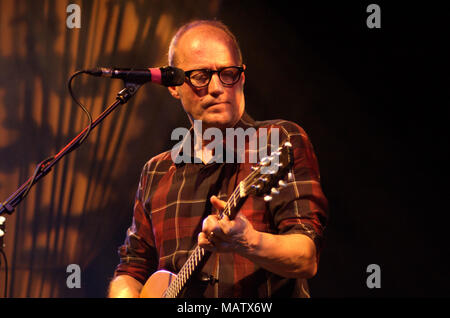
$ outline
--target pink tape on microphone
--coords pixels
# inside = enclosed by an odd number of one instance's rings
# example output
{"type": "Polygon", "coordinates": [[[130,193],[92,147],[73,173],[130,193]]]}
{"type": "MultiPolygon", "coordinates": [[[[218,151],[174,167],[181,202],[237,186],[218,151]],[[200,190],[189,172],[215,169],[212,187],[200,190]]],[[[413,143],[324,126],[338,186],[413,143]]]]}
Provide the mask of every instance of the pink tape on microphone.
{"type": "Polygon", "coordinates": [[[151,82],[158,83],[158,84],[162,84],[162,77],[161,70],[157,68],[149,68],[149,70],[151,74],[151,82]]]}

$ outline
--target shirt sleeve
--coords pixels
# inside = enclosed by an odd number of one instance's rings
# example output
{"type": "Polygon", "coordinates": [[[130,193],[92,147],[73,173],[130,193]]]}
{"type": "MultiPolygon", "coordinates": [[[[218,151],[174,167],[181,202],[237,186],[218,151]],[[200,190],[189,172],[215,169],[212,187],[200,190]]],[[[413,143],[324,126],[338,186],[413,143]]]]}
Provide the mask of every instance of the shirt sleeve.
{"type": "Polygon", "coordinates": [[[292,181],[287,181],[287,186],[281,189],[279,195],[273,197],[273,199],[268,205],[273,217],[274,224],[279,234],[301,233],[311,238],[315,243],[318,253],[322,247],[324,231],[328,218],[328,202],[322,190],[318,162],[312,145],[306,132],[299,126],[292,122],[284,121],[271,128],[278,128],[280,144],[281,147],[287,140],[291,143],[293,148],[293,166],[291,170],[293,177],[292,181]]]}
{"type": "Polygon", "coordinates": [[[128,228],[124,244],[119,247],[118,252],[120,261],[115,270],[114,276],[123,275],[127,275],[131,276],[143,284],[144,284],[151,274],[156,271],[158,264],[157,252],[155,246],[151,220],[145,208],[145,196],[148,176],[147,171],[147,167],[151,164],[151,160],[144,167],[142,171],[138,188],[135,198],[132,225],[128,228]]]}

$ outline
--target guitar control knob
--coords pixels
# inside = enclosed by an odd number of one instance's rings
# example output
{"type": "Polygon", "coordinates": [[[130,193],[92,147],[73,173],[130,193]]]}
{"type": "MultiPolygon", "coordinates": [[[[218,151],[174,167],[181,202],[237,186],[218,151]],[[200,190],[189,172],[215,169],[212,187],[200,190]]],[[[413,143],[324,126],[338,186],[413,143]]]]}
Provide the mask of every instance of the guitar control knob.
{"type": "Polygon", "coordinates": [[[272,188],[271,191],[272,194],[279,194],[280,193],[276,188],[272,188]]]}
{"type": "Polygon", "coordinates": [[[267,202],[271,201],[272,200],[272,196],[268,195],[264,196],[264,201],[267,202]]]}

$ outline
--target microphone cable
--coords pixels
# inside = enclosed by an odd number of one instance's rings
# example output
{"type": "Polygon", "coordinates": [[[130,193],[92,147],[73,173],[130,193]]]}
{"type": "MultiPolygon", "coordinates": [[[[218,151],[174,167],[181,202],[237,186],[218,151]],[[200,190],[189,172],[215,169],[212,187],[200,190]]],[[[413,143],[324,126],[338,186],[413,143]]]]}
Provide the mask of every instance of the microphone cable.
{"type": "MultiPolygon", "coordinates": [[[[92,116],[86,108],[76,97],[73,91],[72,86],[72,82],[74,78],[84,73],[88,73],[84,70],[75,72],[69,79],[67,85],[70,95],[74,101],[82,110],[88,118],[88,123],[87,129],[82,138],[68,150],[68,153],[74,150],[80,146],[86,139],[89,135],[91,131],[92,125],[92,116]]],[[[42,161],[37,165],[31,178],[26,189],[22,195],[22,199],[26,197],[34,183],[38,174],[45,168],[47,163],[53,160],[56,156],[51,156],[42,161]]]]}
{"type": "Polygon", "coordinates": [[[85,70],[80,70],[82,71],[78,71],[71,76],[68,82],[68,89],[70,94],[72,98],[79,107],[81,108],[88,118],[88,122],[89,122],[87,129],[83,137],[82,137],[74,148],[69,151],[71,151],[75,149],[81,145],[89,135],[92,127],[92,117],[88,110],[85,107],[75,96],[72,89],[72,82],[74,78],[83,73],[87,74],[89,73],[85,70]]]}

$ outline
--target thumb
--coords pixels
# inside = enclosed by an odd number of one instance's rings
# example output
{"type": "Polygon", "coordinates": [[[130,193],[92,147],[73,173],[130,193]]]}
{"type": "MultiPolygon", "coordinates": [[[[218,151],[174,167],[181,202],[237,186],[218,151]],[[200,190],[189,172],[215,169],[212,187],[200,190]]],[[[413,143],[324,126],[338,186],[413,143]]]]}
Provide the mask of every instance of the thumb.
{"type": "Polygon", "coordinates": [[[212,203],[213,207],[220,211],[223,211],[226,205],[226,202],[221,200],[214,195],[212,197],[211,195],[210,202],[212,203]]]}

